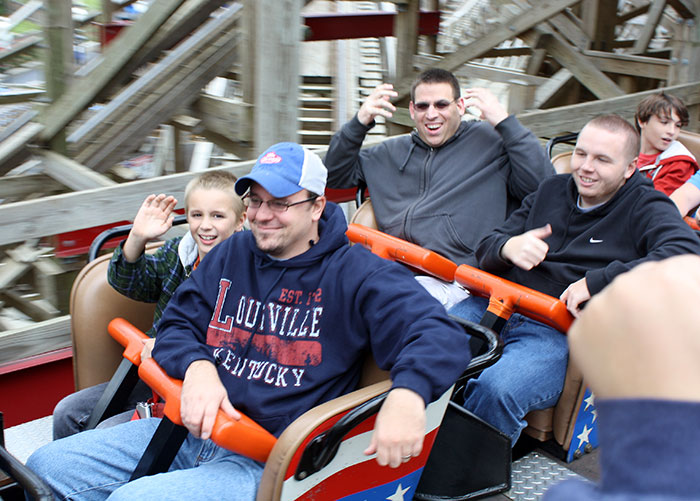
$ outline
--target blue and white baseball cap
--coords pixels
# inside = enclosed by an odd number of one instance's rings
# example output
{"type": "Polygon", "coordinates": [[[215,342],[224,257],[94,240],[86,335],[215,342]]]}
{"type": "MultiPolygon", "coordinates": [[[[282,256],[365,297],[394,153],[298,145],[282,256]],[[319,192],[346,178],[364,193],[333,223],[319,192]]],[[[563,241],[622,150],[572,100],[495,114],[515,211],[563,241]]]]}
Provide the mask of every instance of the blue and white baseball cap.
{"type": "Polygon", "coordinates": [[[258,159],[252,170],[249,174],[238,179],[235,185],[236,192],[240,196],[245,194],[254,180],[275,198],[284,198],[304,189],[319,195],[323,195],[325,190],[327,175],[327,170],[319,156],[307,149],[295,143],[283,142],[274,145],[267,149],[258,159]]]}

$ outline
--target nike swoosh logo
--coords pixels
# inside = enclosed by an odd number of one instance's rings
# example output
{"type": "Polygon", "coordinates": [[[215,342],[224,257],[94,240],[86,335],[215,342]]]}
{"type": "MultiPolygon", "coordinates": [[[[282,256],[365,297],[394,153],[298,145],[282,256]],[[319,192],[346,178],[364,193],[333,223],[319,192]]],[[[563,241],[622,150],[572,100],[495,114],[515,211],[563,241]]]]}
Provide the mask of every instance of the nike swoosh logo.
{"type": "Polygon", "coordinates": [[[594,239],[592,236],[589,240],[589,243],[594,244],[601,243],[604,241],[601,239],[594,239]]]}

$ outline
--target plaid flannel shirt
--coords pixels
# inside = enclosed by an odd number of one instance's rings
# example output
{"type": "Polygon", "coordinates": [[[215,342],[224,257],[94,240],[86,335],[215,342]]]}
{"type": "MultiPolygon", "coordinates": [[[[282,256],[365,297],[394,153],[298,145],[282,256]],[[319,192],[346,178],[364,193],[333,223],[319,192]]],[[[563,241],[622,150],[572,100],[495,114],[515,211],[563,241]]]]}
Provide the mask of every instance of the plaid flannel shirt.
{"type": "Polygon", "coordinates": [[[178,246],[182,237],[177,237],[167,241],[152,254],[143,253],[135,263],[129,263],[124,257],[122,249],[123,243],[115,249],[108,268],[108,280],[111,286],[120,293],[134,300],[152,303],[157,303],[152,326],[147,333],[151,337],[155,336],[156,327],[168,302],[179,285],[188,277],[192,270],[191,264],[184,267],[178,255],[178,246]]]}

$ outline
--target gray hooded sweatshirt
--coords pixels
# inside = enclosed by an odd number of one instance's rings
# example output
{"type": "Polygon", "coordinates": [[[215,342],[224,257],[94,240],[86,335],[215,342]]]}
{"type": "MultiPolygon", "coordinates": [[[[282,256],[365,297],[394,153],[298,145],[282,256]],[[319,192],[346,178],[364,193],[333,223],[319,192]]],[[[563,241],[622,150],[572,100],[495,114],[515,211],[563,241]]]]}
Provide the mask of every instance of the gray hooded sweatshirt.
{"type": "Polygon", "coordinates": [[[422,141],[417,132],[389,139],[376,146],[360,150],[366,134],[374,125],[365,126],[355,117],[334,134],[324,161],[329,171],[328,188],[351,188],[363,182],[368,186],[375,214],[380,230],[430,249],[460,264],[476,265],[474,250],[481,238],[503,223],[510,213],[520,206],[522,199],[537,188],[541,180],[555,172],[539,140],[512,115],[494,127],[482,121],[463,121],[454,135],[439,147],[433,148],[422,141]]]}

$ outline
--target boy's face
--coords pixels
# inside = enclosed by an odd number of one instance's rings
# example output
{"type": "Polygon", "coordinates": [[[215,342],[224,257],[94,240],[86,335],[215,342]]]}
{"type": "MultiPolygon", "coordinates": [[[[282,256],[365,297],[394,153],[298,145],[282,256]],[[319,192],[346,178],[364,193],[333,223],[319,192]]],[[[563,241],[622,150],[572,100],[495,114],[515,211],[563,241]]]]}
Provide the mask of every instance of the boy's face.
{"type": "Polygon", "coordinates": [[[644,154],[658,154],[667,149],[673,141],[677,139],[681,129],[681,122],[676,112],[672,111],[671,116],[663,115],[664,116],[652,115],[647,122],[640,122],[639,125],[641,129],[641,152],[644,154]]]}
{"type": "Polygon", "coordinates": [[[191,233],[197,245],[201,260],[212,248],[220,243],[237,231],[241,229],[245,218],[244,214],[238,215],[234,210],[230,194],[218,189],[210,189],[198,188],[190,192],[187,204],[187,219],[191,233]]]}

